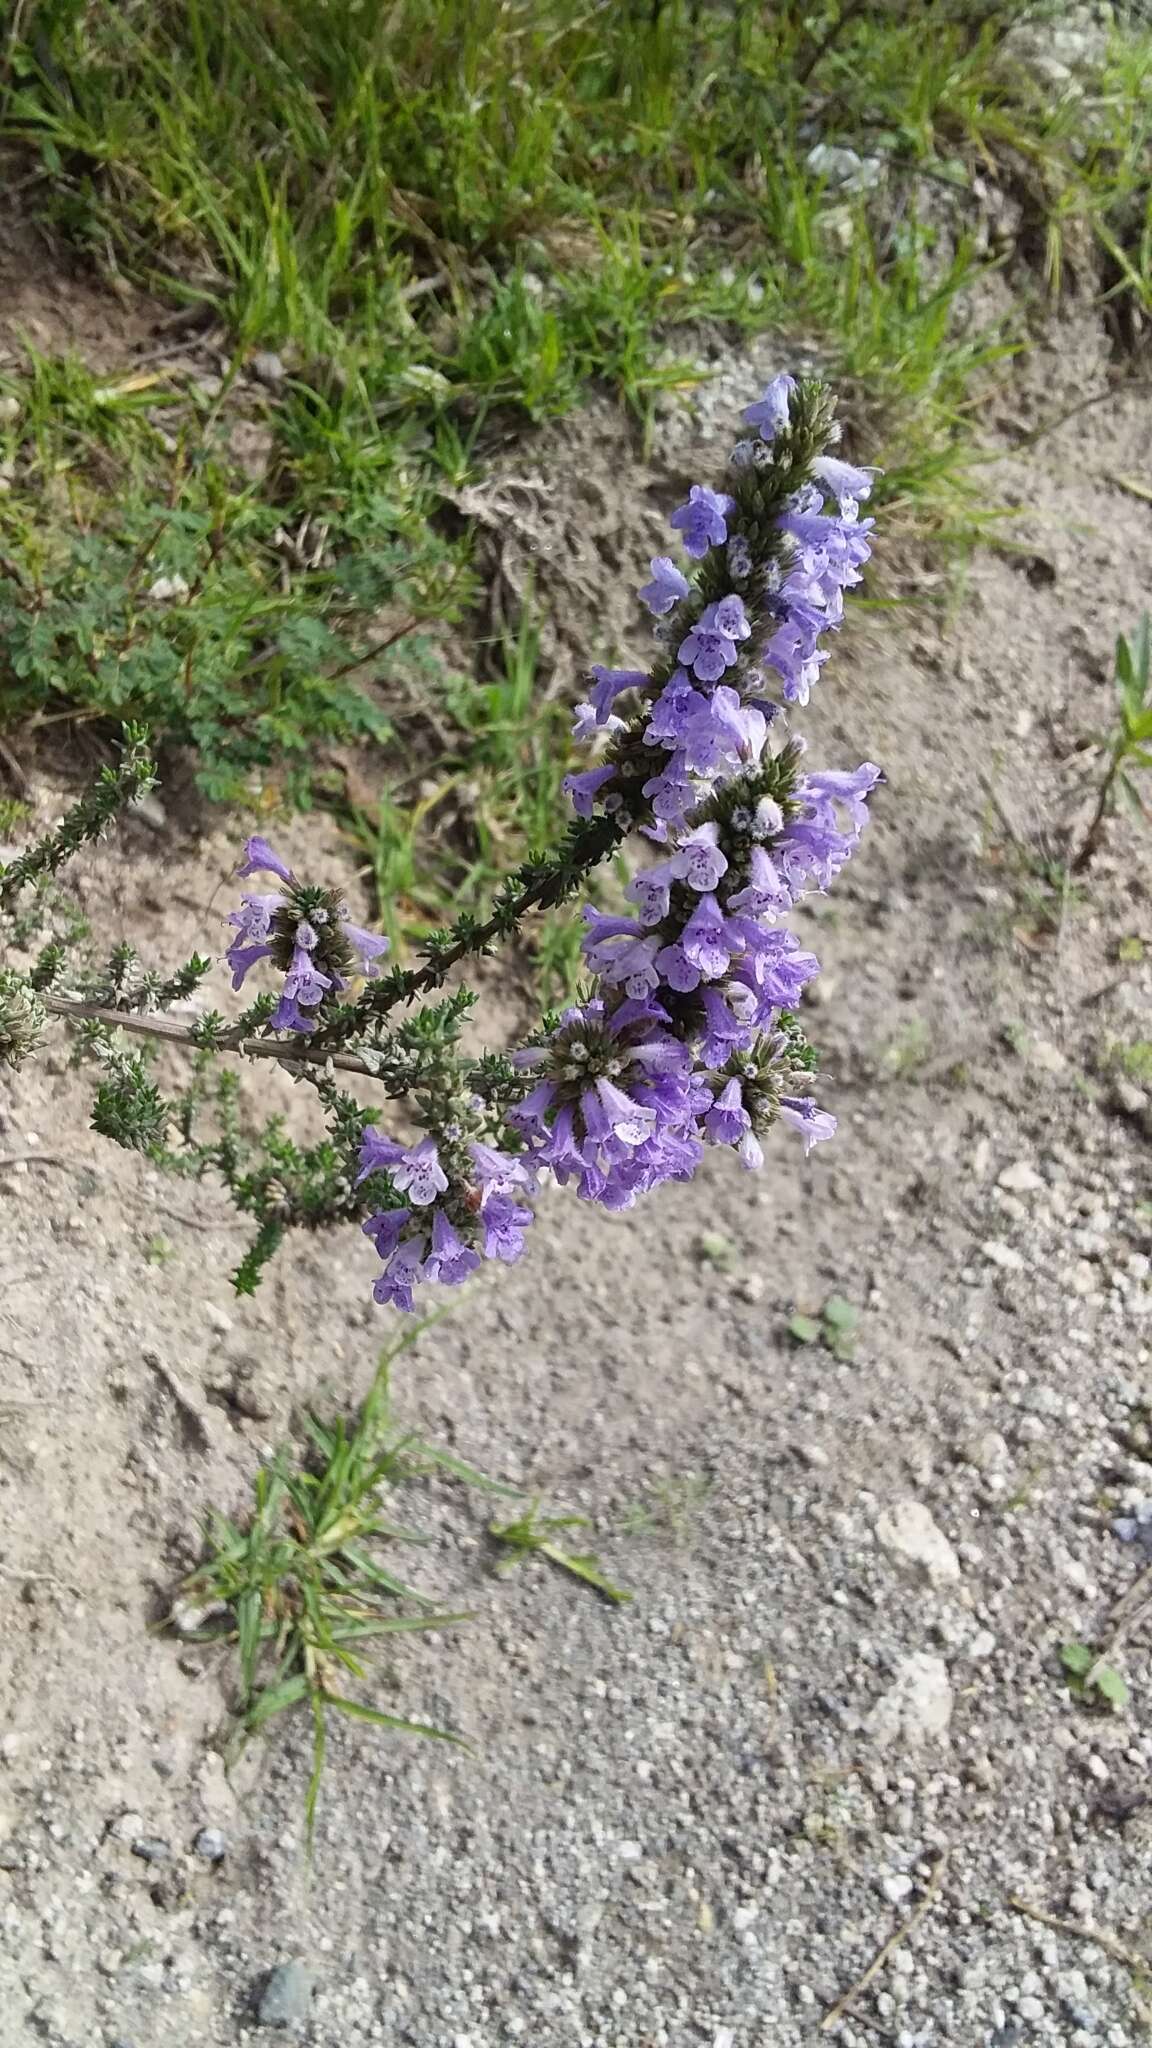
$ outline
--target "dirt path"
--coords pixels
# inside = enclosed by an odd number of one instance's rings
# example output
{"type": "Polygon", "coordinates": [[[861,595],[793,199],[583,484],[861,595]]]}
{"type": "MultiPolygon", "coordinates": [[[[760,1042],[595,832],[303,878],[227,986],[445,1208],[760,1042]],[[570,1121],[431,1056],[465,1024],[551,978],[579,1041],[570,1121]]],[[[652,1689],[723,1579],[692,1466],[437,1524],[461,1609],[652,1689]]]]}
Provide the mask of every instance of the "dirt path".
{"type": "MultiPolygon", "coordinates": [[[[1019,506],[1015,555],[982,553],[947,618],[877,613],[828,666],[810,727],[821,760],[879,759],[889,776],[861,856],[812,920],[826,965],[814,1024],[842,1131],[806,1168],[782,1134],[758,1182],[723,1163],[619,1217],[548,1196],[524,1264],[481,1283],[422,1343],[397,1385],[405,1414],[479,1465],[592,1515],[601,1556],[636,1599],[618,1612],[541,1566],[495,1582],[486,1567],[484,1502],[454,1486],[424,1486],[410,1512],[435,1534],[422,1582],[476,1613],[473,1626],[406,1646],[382,1700],[462,1730],[474,1756],[346,1731],[334,1741],[311,1880],[302,1860],[303,1731],[248,1757],[230,1786],[212,1744],[224,1721],[223,1672],[212,1656],[148,1634],[210,1503],[239,1508],[259,1456],[324,1389],[346,1402],[366,1388],[385,1326],[370,1300],[373,1254],[356,1236],[292,1247],[253,1304],[237,1304],[226,1283],[242,1235],[219,1193],[169,1184],[82,1132],[85,1086],[51,1056],[13,1082],[0,1107],[0,1154],[52,1154],[52,1164],[0,1164],[0,1581],[5,1659],[0,1767],[0,2043],[196,2048],[267,2037],[254,2012],[272,1966],[298,1957],[316,1980],[298,2036],[317,2047],[752,2048],[820,2039],[820,2019],[934,1882],[928,1910],[830,2037],[846,2045],[1135,2043],[1146,2037],[1150,1985],[1105,1947],[1023,1916],[1012,1896],[1151,1955],[1152,1616],[1139,1617],[1113,1659],[1132,1689],[1124,1710],[1088,1712],[1061,1681],[1059,1645],[1102,1642],[1143,1558],[1108,1527],[1125,1504],[1152,1497],[1152,1117],[1120,1116],[1099,1067],[1109,1043],[1150,1037],[1152,929],[1147,835],[1116,828],[1083,899],[1052,917],[1014,878],[1010,839],[1059,835],[1081,784],[1071,746],[1107,717],[1110,643],[1149,600],[1152,507],[1114,480],[1152,474],[1147,401],[1119,393],[989,471],[991,489],[1019,506]],[[838,1294],[860,1310],[853,1357],[792,1342],[787,1321],[838,1294]],[[191,1848],[202,1826],[222,1830],[228,1854],[211,1864],[191,1848]],[[137,1835],[167,1846],[160,1861],[133,1852],[137,1835]]],[[[183,957],[222,910],[233,845],[139,828],[98,866],[115,879],[114,923],[183,957]]],[[[601,505],[600,558],[641,568],[648,532],[700,444],[671,423],[654,464],[621,474],[619,447],[594,419],[579,454],[601,505]]],[[[1026,428],[1107,381],[1095,329],[1084,322],[1034,357],[1008,410],[1026,428]]],[[[292,852],[315,860],[332,850],[331,828],[298,823],[292,852]]],[[[759,368],[732,364],[725,384],[739,398],[759,368]]],[[[93,861],[87,908],[106,915],[93,861]]]]}

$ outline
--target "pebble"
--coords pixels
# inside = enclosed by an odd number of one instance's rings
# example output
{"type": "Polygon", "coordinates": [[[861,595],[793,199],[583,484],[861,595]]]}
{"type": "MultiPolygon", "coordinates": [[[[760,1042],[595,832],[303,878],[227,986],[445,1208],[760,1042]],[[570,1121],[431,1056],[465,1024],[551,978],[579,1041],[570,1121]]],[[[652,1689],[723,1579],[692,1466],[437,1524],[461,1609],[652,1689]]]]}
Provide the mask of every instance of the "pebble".
{"type": "Polygon", "coordinates": [[[204,1828],[198,1834],[193,1845],[195,1854],[208,1861],[213,1862],[223,1861],[227,1853],[227,1840],[222,1832],[215,1828],[204,1828]]]}
{"type": "Polygon", "coordinates": [[[1045,1185],[1042,1175],[1027,1161],[1017,1161],[1004,1168],[998,1177],[997,1185],[1001,1188],[1013,1193],[1028,1193],[1040,1191],[1045,1185]]]}
{"type": "Polygon", "coordinates": [[[129,1811],[121,1814],[111,1825],[108,1832],[114,1839],[131,1843],[142,1837],[145,1825],[143,1816],[133,1811],[129,1811]]]}
{"type": "Polygon", "coordinates": [[[876,1746],[883,1748],[896,1747],[913,1748],[947,1741],[953,1706],[953,1693],[946,1666],[942,1658],[926,1653],[914,1653],[902,1659],[897,1669],[895,1682],[880,1698],[868,1719],[868,1729],[876,1746]]]}
{"type": "Polygon", "coordinates": [[[909,1897],[914,1887],[912,1878],[903,1873],[892,1873],[884,1876],[880,1881],[880,1889],[884,1897],[894,1905],[898,1905],[909,1897]]]}
{"type": "Polygon", "coordinates": [[[313,1976],[307,1966],[297,1961],[290,1961],[274,1967],[266,1981],[257,2006],[257,2017],[263,2025],[282,2028],[296,2027],[303,2024],[309,2016],[314,1988],[313,1976]]]}
{"type": "Polygon", "coordinates": [[[132,1855],[150,1863],[160,1863],[169,1860],[172,1854],[171,1846],[161,1838],[143,1836],[131,1842],[132,1855]]]}
{"type": "Polygon", "coordinates": [[[285,365],[281,357],[273,351],[261,351],[254,356],[250,366],[253,376],[266,386],[273,387],[283,382],[287,373],[285,365]]]}
{"type": "Polygon", "coordinates": [[[921,1567],[934,1585],[958,1581],[961,1576],[960,1562],[956,1551],[925,1505],[913,1498],[895,1504],[879,1516],[875,1525],[876,1537],[882,1548],[894,1557],[921,1567]]]}
{"type": "Polygon", "coordinates": [[[983,1243],[981,1247],[982,1254],[987,1261],[1005,1271],[1019,1271],[1024,1269],[1026,1262],[1022,1253],[1017,1249],[997,1240],[990,1240],[983,1243]]]}

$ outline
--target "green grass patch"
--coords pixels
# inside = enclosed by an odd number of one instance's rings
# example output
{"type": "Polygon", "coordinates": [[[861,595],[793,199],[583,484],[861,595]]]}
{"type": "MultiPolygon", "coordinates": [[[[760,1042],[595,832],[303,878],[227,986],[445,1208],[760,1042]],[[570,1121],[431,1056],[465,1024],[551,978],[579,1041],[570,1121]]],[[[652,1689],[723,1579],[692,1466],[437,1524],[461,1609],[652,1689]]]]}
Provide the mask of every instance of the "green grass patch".
{"type": "MultiPolygon", "coordinates": [[[[942,0],[925,16],[875,0],[856,6],[633,0],[579,11],[556,0],[185,0],[50,0],[17,14],[0,61],[0,140],[22,155],[23,203],[53,222],[115,287],[128,278],[221,326],[228,339],[222,386],[145,371],[106,389],[76,366],[38,361],[0,392],[0,657],[5,721],[146,719],[162,738],[194,747],[202,787],[213,797],[335,801],[398,937],[437,924],[447,899],[479,900],[507,863],[555,835],[567,746],[562,710],[542,696],[532,616],[461,679],[440,630],[468,612],[470,536],[438,516],[515,427],[570,413],[596,384],[616,393],[643,435],[655,432],[664,398],[698,381],[700,331],[813,343],[843,391],[850,435],[885,472],[877,490],[889,520],[965,537],[985,518],[971,441],[975,399],[1019,334],[981,322],[975,288],[991,262],[972,185],[1000,181],[1023,210],[1018,242],[1053,289],[1093,267],[1121,336],[1136,340],[1152,308],[1151,35],[1117,31],[1101,68],[1073,92],[1038,83],[1006,51],[1016,5],[942,0]],[[370,755],[370,788],[345,786],[339,753],[368,739],[385,744],[403,776],[370,755]],[[279,351],[285,375],[259,391],[248,373],[257,351],[279,351]],[[263,448],[255,467],[235,446],[237,421],[263,448]]],[[[558,989],[574,965],[563,932],[544,930],[541,956],[558,989]]]]}

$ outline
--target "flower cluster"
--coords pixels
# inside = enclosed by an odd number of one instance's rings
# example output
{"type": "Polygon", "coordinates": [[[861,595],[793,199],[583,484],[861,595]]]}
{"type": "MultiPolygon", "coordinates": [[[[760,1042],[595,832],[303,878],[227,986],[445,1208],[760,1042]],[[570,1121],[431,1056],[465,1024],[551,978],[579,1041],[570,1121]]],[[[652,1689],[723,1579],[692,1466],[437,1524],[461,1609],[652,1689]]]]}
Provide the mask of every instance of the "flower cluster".
{"type": "Polygon", "coordinates": [[[533,1160],[608,1207],[626,1206],[661,1180],[690,1178],[709,1143],[734,1147],[749,1167],[761,1163],[761,1136],[777,1118],[800,1131],[806,1151],[836,1128],[807,1089],[811,1059],[791,1016],[819,962],[781,921],[806,892],[827,889],[857,845],[879,769],[867,762],[849,773],[806,770],[803,740],[783,737],[790,708],[806,702],[826,654],[819,641],[843,619],[844,592],[861,579],[871,523],[858,517],[873,475],[823,452],[835,432],[820,389],[782,374],[744,416],[757,435],[733,449],[726,492],[695,486],[671,520],[697,570],[695,585],[670,556],[656,556],[641,594],[674,658],[645,671],[596,669],[575,730],[609,738],[605,759],[566,784],[578,816],[613,810],[655,842],[661,855],[628,883],[631,915],[608,915],[587,906],[582,952],[595,978],[595,995],[519,1059],[539,1077],[512,1117],[533,1160]],[[615,707],[629,697],[640,703],[627,719],[615,707]]]}
{"type": "MultiPolygon", "coordinates": [[[[687,563],[658,555],[639,595],[656,621],[657,655],[650,669],[594,667],[574,728],[601,756],[565,783],[578,819],[611,825],[604,847],[635,830],[648,847],[617,914],[586,906],[581,950],[593,982],[586,995],[505,1062],[498,1084],[475,1062],[448,1060],[416,1097],[421,1132],[410,1145],[362,1123],[350,1098],[349,1128],[359,1139],[358,1214],[383,1264],[375,1299],[410,1311],[418,1282],[458,1285],[486,1259],[516,1260],[532,1220],[531,1196],[545,1173],[610,1209],[625,1208],[663,1181],[691,1179],[711,1145],[732,1148],[749,1169],[762,1165],[764,1135],[777,1120],[799,1132],[806,1153],[836,1129],[812,1092],[813,1057],[794,1014],[820,963],[786,921],[806,893],[827,890],[857,846],[880,771],[868,761],[848,772],[813,769],[790,721],[809,696],[869,551],[870,522],[859,516],[874,475],[827,453],[838,434],[822,385],[782,374],[744,415],[749,434],[732,451],[723,491],[696,484],[671,518],[687,563]]],[[[263,840],[251,840],[240,874],[269,870],[283,886],[273,894],[244,896],[228,956],[237,988],[254,962],[269,957],[285,978],[271,1029],[323,1035],[324,1006],[342,995],[357,964],[371,977],[386,942],[353,926],[337,898],[299,883],[263,840]]]]}
{"type": "Polygon", "coordinates": [[[388,938],[365,931],[350,921],[347,908],[332,891],[300,883],[263,837],[253,836],[246,842],[243,860],[235,872],[242,879],[263,871],[275,875],[283,885],[281,891],[243,894],[240,907],[228,915],[236,933],[225,955],[238,991],[254,964],[268,958],[284,977],[278,1004],[268,1020],[272,1029],[289,1032],[314,1033],[325,1003],[347,991],[357,971],[368,979],[379,973],[379,963],[389,946],[388,938]]]}
{"type": "Polygon", "coordinates": [[[531,1166],[449,1126],[438,1143],[430,1135],[408,1148],[367,1125],[360,1148],[360,1183],[380,1175],[393,1205],[372,1212],[362,1226],[385,1265],[374,1287],[375,1300],[412,1311],[414,1286],[425,1279],[458,1286],[480,1265],[482,1258],[513,1262],[519,1258],[534,1211],[522,1199],[539,1178],[531,1166]]]}

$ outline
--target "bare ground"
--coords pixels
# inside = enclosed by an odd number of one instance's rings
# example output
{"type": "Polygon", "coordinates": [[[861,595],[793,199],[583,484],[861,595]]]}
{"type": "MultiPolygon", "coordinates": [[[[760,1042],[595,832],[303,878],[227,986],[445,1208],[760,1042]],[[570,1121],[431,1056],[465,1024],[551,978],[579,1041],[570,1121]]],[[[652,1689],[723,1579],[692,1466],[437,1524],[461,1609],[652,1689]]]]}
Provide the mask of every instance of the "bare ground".
{"type": "MultiPolygon", "coordinates": [[[[378,1699],[464,1732],[473,1755],[346,1730],[334,1741],[311,1872],[302,1851],[305,1731],[250,1753],[230,1783],[219,1758],[229,1699],[227,1666],[148,1630],[194,1552],[205,1507],[241,1508],[259,1457],[318,1399],[351,1404],[366,1390],[386,1327],[370,1296],[374,1257],[358,1236],[298,1243],[249,1305],[227,1287],[243,1238],[221,1192],[173,1185],[84,1132],[87,1088],[54,1054],[12,1082],[0,1109],[0,1579],[6,1664],[0,1683],[0,2043],[198,2048],[266,2038],[256,2006],[273,1965],[302,1958],[316,1982],[297,2036],[317,2047],[503,2048],[741,2048],[801,2044],[931,1887],[928,1910],[828,2038],[866,2044],[1136,2043],[1148,2035],[1152,1949],[1152,1620],[1136,1599],[1110,1660],[1129,1680],[1127,1707],[1093,1712],[1070,1697],[1058,1664],[1062,1642],[1109,1643],[1143,1560],[1108,1527],[1124,1503],[1152,1496],[1151,1118],[1118,1113],[1106,1048],[1150,1033],[1152,931],[1147,836],[1117,825],[1080,899],[1051,914],[1020,881],[1018,841],[1057,848],[1081,807],[1091,757],[1075,749],[1108,716],[1110,643],[1147,602],[1152,506],[1115,482],[1152,473],[1148,404],[1112,376],[1094,321],[1058,330],[1015,385],[1010,407],[1023,431],[1093,391],[1104,399],[988,471],[990,488],[1017,507],[1010,552],[982,551],[947,608],[873,612],[827,668],[809,727],[818,759],[882,761],[889,777],[857,864],[808,919],[825,965],[814,1024],[841,1133],[806,1166],[782,1134],[758,1182],[722,1163],[621,1217],[549,1195],[522,1266],[481,1281],[406,1363],[397,1398],[412,1422],[488,1470],[590,1514],[606,1567],[637,1596],[619,1612],[540,1565],[495,1581],[484,1538],[486,1503],[456,1486],[424,1485],[410,1509],[434,1534],[422,1581],[476,1615],[470,1627],[406,1646],[378,1699]],[[853,1358],[791,1341],[788,1318],[837,1293],[861,1310],[853,1358]],[[210,1866],[191,1847],[205,1823],[223,1830],[229,1853],[210,1866]],[[170,1850],[159,1864],[134,1854],[126,1813],[170,1850]]],[[[760,378],[762,350],[728,366],[698,419],[671,420],[646,465],[605,410],[533,458],[557,504],[577,474],[582,514],[536,564],[544,580],[583,546],[633,584],[679,479],[713,471],[734,409],[760,378]]],[[[204,941],[227,906],[235,837],[135,825],[83,873],[89,915],[177,959],[204,941]]],[[[568,592],[558,648],[626,629],[590,588],[568,592]]],[[[287,837],[298,864],[340,859],[330,827],[298,821],[287,837]]],[[[282,1076],[254,1075],[249,1097],[297,1107],[282,1076]]]]}

